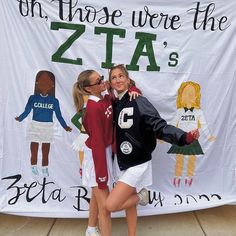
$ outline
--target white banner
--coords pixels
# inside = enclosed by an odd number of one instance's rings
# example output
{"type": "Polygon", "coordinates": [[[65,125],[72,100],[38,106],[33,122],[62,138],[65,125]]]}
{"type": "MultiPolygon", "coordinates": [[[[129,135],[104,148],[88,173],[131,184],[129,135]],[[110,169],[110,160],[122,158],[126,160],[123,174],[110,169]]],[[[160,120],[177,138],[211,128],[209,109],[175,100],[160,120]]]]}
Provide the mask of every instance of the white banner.
{"type": "MultiPolygon", "coordinates": [[[[108,78],[108,68],[115,64],[125,64],[137,86],[168,122],[187,131],[195,127],[200,129],[199,143],[203,153],[189,156],[184,153],[174,154],[169,151],[171,145],[157,140],[157,147],[153,154],[153,184],[149,189],[149,205],[137,208],[139,215],[159,214],[195,210],[236,202],[236,104],[236,46],[235,42],[236,22],[236,2],[232,0],[194,1],[185,0],[153,1],[121,1],[59,0],[1,0],[0,7],[1,35],[0,54],[1,85],[0,90],[0,171],[1,175],[0,186],[0,212],[34,216],[65,217],[88,217],[89,190],[82,186],[80,173],[81,161],[78,153],[72,149],[72,144],[80,132],[71,120],[76,113],[72,97],[72,87],[81,71],[88,69],[94,69],[108,78]],[[40,115],[46,120],[53,118],[51,127],[44,127],[45,122],[34,123],[34,118],[29,104],[37,92],[36,74],[43,70],[51,71],[55,76],[55,97],[53,101],[55,108],[53,115],[46,112],[40,115]],[[49,132],[54,130],[54,141],[48,148],[48,175],[42,172],[42,165],[45,149],[42,145],[34,146],[28,141],[29,128],[32,132],[32,122],[34,128],[45,129],[49,132]],[[32,157],[36,160],[37,174],[31,165],[32,157]],[[71,133],[64,131],[65,123],[73,129],[71,133]],[[185,110],[186,102],[189,107],[195,109],[185,110]],[[14,118],[20,116],[20,123],[14,118]]],[[[50,109],[41,105],[37,103],[38,108],[50,109]]],[[[121,212],[113,216],[122,216],[121,212]]]]}

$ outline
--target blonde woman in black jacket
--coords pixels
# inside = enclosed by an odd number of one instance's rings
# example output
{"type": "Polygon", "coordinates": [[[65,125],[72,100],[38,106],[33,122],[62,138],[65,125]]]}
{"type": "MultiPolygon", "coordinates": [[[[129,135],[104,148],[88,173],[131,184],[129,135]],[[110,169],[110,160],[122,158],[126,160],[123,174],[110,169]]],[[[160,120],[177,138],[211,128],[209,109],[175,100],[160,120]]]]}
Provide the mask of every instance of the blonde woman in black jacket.
{"type": "Polygon", "coordinates": [[[152,168],[151,163],[152,153],[156,146],[156,139],[160,139],[173,144],[181,146],[190,144],[199,137],[199,131],[195,130],[188,133],[171,125],[168,125],[164,119],[162,119],[158,112],[150,102],[145,97],[141,96],[138,97],[134,100],[130,100],[129,94],[127,92],[130,85],[130,80],[128,72],[123,65],[118,65],[110,69],[109,78],[111,86],[118,94],[119,100],[115,107],[115,124],[116,156],[115,160],[117,164],[115,169],[117,173],[117,183],[110,193],[106,201],[106,208],[111,212],[119,211],[124,209],[126,211],[126,215],[128,227],[128,236],[136,236],[137,213],[136,206],[138,204],[144,205],[148,204],[149,197],[148,192],[144,187],[148,186],[152,184],[152,168]],[[136,190],[140,190],[138,194],[136,190]]]}

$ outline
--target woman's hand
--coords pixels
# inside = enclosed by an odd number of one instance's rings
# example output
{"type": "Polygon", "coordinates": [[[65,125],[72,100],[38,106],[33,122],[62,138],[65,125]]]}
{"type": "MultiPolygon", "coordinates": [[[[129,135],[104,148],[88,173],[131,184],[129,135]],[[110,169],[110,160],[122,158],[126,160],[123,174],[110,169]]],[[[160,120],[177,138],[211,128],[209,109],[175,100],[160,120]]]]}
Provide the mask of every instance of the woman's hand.
{"type": "Polygon", "coordinates": [[[195,140],[199,138],[200,134],[198,129],[196,129],[189,132],[191,133],[191,134],[195,140]]]}
{"type": "Polygon", "coordinates": [[[130,91],[132,92],[129,92],[130,100],[131,101],[135,99],[142,94],[139,93],[134,91],[130,91]]]}
{"type": "Polygon", "coordinates": [[[191,144],[194,140],[197,140],[199,138],[200,134],[198,129],[194,129],[196,130],[193,130],[189,132],[186,133],[186,140],[187,144],[191,144]]]}

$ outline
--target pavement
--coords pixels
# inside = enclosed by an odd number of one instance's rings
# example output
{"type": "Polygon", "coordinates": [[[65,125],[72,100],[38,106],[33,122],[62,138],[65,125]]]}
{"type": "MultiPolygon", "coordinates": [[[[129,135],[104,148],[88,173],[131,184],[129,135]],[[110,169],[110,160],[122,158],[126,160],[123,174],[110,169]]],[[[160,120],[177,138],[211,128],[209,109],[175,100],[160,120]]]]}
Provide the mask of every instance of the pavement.
{"type": "MultiPolygon", "coordinates": [[[[227,205],[218,207],[195,211],[171,214],[139,217],[138,219],[137,236],[236,236],[236,205],[227,205]]],[[[79,218],[75,219],[71,219],[67,218],[65,219],[29,217],[11,215],[0,213],[0,236],[80,236],[84,236],[87,223],[87,219],[83,219],[79,218]]],[[[126,223],[124,218],[112,218],[112,236],[126,236],[126,223]]]]}

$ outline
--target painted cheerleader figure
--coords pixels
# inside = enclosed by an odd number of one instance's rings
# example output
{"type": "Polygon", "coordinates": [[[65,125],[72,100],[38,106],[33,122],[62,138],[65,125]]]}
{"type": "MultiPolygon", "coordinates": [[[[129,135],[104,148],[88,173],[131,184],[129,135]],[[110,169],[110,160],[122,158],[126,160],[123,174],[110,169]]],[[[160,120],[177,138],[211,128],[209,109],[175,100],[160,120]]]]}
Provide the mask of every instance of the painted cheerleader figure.
{"type": "MultiPolygon", "coordinates": [[[[172,124],[181,129],[187,132],[194,129],[198,129],[202,132],[208,137],[208,141],[214,141],[215,137],[210,134],[204,115],[200,107],[200,96],[201,98],[200,89],[200,85],[191,81],[183,82],[178,90],[178,94],[176,102],[177,108],[177,113],[172,123],[172,124]]],[[[175,175],[173,179],[173,184],[175,187],[179,187],[182,179],[184,166],[184,156],[186,156],[187,166],[186,176],[184,181],[186,186],[190,186],[192,185],[195,168],[197,155],[204,155],[202,148],[198,140],[195,140],[193,143],[187,146],[180,147],[173,144],[168,151],[169,154],[176,154],[175,175]]]]}
{"type": "Polygon", "coordinates": [[[58,99],[55,98],[55,77],[53,73],[49,71],[42,70],[38,72],[36,76],[34,96],[32,94],[29,98],[24,111],[21,115],[14,118],[19,122],[23,121],[29,114],[33,109],[33,116],[29,126],[27,137],[30,142],[31,158],[31,170],[34,175],[39,175],[39,168],[37,167],[38,157],[38,153],[39,145],[41,145],[42,151],[42,167],[41,172],[44,177],[50,176],[48,170],[50,145],[53,141],[54,137],[53,126],[53,113],[55,112],[57,118],[62,127],[67,131],[71,132],[71,129],[66,123],[61,114],[59,103],[58,99]]]}
{"type": "MultiPolygon", "coordinates": [[[[84,101],[84,107],[79,111],[72,117],[71,122],[76,126],[80,133],[79,134],[72,144],[72,149],[76,151],[78,156],[78,158],[80,165],[79,174],[80,172],[80,176],[82,179],[82,166],[84,158],[85,141],[87,140],[88,136],[82,124],[82,120],[85,113],[87,100],[88,100],[88,96],[84,95],[83,97],[84,101]]],[[[77,96],[73,94],[73,97],[76,98],[77,96]]]]}

